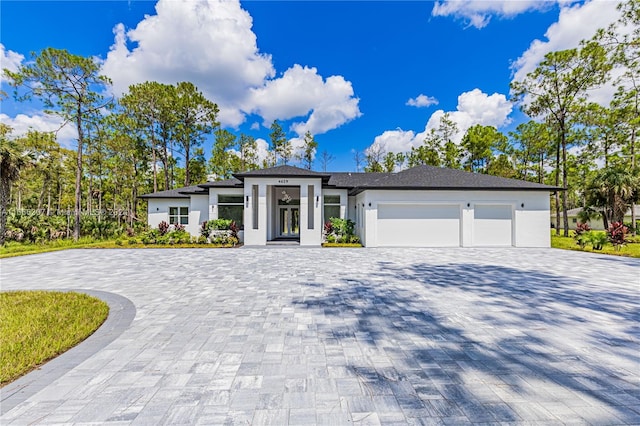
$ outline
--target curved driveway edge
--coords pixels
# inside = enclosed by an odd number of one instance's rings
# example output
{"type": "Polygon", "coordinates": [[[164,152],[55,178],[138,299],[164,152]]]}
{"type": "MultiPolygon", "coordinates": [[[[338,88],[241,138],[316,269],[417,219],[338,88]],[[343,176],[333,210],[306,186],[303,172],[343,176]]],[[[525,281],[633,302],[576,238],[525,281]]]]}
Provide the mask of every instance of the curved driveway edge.
{"type": "Polygon", "coordinates": [[[109,313],[107,318],[99,328],[85,340],[62,354],[6,386],[0,390],[0,414],[5,413],[51,384],[57,379],[105,347],[121,335],[123,331],[127,329],[135,317],[136,309],[132,302],[125,297],[109,292],[93,290],[76,289],[70,290],[46,290],[50,291],[71,291],[79,293],[84,293],[97,298],[108,304],[109,308],[109,313]]]}

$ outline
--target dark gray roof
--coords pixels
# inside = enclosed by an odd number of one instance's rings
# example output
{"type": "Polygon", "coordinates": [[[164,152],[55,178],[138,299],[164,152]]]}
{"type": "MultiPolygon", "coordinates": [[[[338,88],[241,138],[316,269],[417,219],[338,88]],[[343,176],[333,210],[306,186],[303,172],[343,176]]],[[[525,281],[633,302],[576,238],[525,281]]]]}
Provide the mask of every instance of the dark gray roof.
{"type": "Polygon", "coordinates": [[[207,194],[209,188],[242,188],[244,177],[307,177],[322,178],[324,183],[325,187],[342,188],[350,189],[350,194],[356,194],[368,189],[399,190],[462,190],[545,191],[556,192],[562,188],[525,181],[432,166],[422,165],[396,173],[360,173],[336,172],[324,173],[316,172],[291,166],[281,166],[236,174],[234,178],[222,181],[208,182],[201,185],[144,195],[140,198],[184,198],[191,194],[207,194]]]}
{"type": "Polygon", "coordinates": [[[329,179],[331,175],[327,173],[322,173],[287,165],[282,165],[275,167],[233,174],[235,175],[233,176],[243,181],[245,177],[305,177],[329,179]]]}
{"type": "Polygon", "coordinates": [[[139,198],[147,199],[152,198],[189,198],[190,195],[199,194],[208,194],[208,190],[204,189],[197,185],[192,186],[156,192],[139,196],[139,198]]]}
{"type": "Polygon", "coordinates": [[[238,187],[242,188],[243,186],[243,182],[235,178],[230,179],[218,181],[213,181],[207,182],[203,184],[197,185],[202,188],[221,187],[238,187]]]}
{"type": "Polygon", "coordinates": [[[371,184],[382,178],[386,178],[391,173],[367,173],[345,172],[332,172],[327,186],[341,188],[353,188],[371,184]]]}
{"type": "Polygon", "coordinates": [[[362,186],[375,188],[414,189],[427,189],[440,190],[444,189],[459,190],[522,190],[555,191],[562,188],[554,187],[517,179],[511,179],[483,174],[473,173],[455,169],[451,169],[425,165],[421,165],[377,179],[370,183],[362,186]]]}
{"type": "Polygon", "coordinates": [[[520,190],[553,191],[561,190],[561,188],[554,187],[521,180],[505,178],[457,170],[425,165],[421,165],[396,173],[333,173],[327,185],[343,188],[350,188],[353,194],[369,189],[421,190],[520,190]]]}

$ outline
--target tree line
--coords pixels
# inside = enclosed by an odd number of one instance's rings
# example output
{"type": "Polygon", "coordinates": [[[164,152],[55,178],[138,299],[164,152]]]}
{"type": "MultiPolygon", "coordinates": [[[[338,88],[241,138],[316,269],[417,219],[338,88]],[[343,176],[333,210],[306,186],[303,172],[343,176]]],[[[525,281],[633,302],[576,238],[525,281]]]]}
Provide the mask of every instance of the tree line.
{"type": "MultiPolygon", "coordinates": [[[[74,211],[74,238],[79,238],[81,212],[120,211],[131,224],[146,214],[138,199],[139,194],[201,183],[209,178],[226,179],[234,173],[295,162],[309,169],[317,162],[323,171],[335,157],[325,150],[318,155],[318,143],[309,131],[294,144],[277,120],[271,124],[268,149],[263,153],[255,137],[242,133],[237,135],[219,126],[219,107],[190,82],[171,84],[148,82],[133,85],[118,99],[108,97],[110,78],[101,74],[94,59],[73,55],[65,50],[46,48],[14,72],[3,70],[18,101],[39,100],[49,112],[76,128],[77,144],[75,151],[61,146],[55,133],[33,131],[15,138],[7,125],[0,125],[0,244],[3,240],[8,208],[42,210],[48,214],[65,209],[74,211]],[[207,161],[202,143],[213,134],[214,145],[207,161]]],[[[531,119],[506,135],[491,126],[475,125],[468,129],[459,144],[452,141],[458,130],[455,122],[445,113],[437,127],[431,130],[421,145],[402,153],[390,152],[375,144],[366,151],[354,153],[355,168],[366,172],[395,171],[422,164],[459,169],[550,184],[568,189],[557,192],[552,201],[556,214],[556,231],[569,229],[567,209],[583,206],[585,214],[601,215],[606,223],[621,220],[629,206],[638,199],[637,129],[640,124],[639,70],[640,44],[640,0],[630,0],[619,5],[622,17],[608,28],[599,30],[593,39],[583,41],[578,48],[548,53],[536,69],[511,85],[513,99],[531,119]],[[588,100],[590,92],[609,83],[617,89],[610,104],[604,107],[588,100]],[[624,34],[621,28],[632,28],[624,34]]]]}

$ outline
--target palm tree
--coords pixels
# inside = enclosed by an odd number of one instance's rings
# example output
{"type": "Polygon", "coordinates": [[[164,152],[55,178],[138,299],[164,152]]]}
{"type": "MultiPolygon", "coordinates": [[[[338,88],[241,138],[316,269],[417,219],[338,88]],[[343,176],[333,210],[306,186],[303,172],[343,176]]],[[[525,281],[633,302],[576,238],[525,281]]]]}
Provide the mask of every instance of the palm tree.
{"type": "Polygon", "coordinates": [[[9,204],[11,185],[19,178],[20,170],[28,164],[30,158],[20,150],[18,144],[13,140],[8,137],[11,130],[9,126],[0,123],[0,246],[4,246],[7,216],[7,208],[9,204]]]}
{"type": "Polygon", "coordinates": [[[600,169],[593,178],[587,190],[587,198],[590,205],[603,208],[603,224],[607,229],[609,222],[619,222],[623,221],[625,213],[631,204],[635,190],[637,190],[639,183],[639,179],[629,169],[618,166],[600,169]]]}

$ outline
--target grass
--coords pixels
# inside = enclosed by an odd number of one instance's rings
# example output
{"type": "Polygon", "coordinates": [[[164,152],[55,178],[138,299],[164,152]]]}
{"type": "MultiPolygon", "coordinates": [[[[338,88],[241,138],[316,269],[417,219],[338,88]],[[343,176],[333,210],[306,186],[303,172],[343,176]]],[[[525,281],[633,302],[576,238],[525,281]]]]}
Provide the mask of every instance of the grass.
{"type": "Polygon", "coordinates": [[[322,247],[344,247],[357,248],[362,247],[362,243],[336,243],[324,242],[326,243],[322,243],[322,247]]]}
{"type": "Polygon", "coordinates": [[[80,239],[76,242],[71,239],[66,239],[54,240],[43,243],[31,243],[9,242],[5,243],[5,245],[0,247],[0,258],[4,258],[30,254],[42,253],[68,249],[73,248],[83,248],[98,247],[104,244],[109,244],[109,241],[97,241],[93,238],[85,237],[80,239]]]}
{"type": "Polygon", "coordinates": [[[22,291],[12,291],[8,292],[0,292],[0,337],[0,387],[18,378],[83,341],[95,331],[106,319],[109,311],[107,304],[96,298],[84,294],[69,292],[22,291]]]}
{"type": "Polygon", "coordinates": [[[119,244],[114,240],[109,240],[97,241],[91,238],[81,238],[77,243],[70,239],[60,240],[56,240],[41,244],[9,242],[0,248],[0,259],[24,255],[43,253],[61,250],[79,248],[99,248],[106,249],[129,248],[230,248],[232,245],[199,244],[195,243],[179,244],[150,244],[146,245],[141,243],[130,244],[125,240],[119,244]]]}
{"type": "Polygon", "coordinates": [[[602,250],[595,250],[589,245],[582,250],[573,237],[574,232],[570,231],[570,237],[556,236],[554,231],[552,231],[551,238],[551,247],[560,249],[591,252],[601,254],[622,256],[640,258],[640,237],[630,238],[631,242],[617,250],[611,244],[607,243],[602,250]]]}

